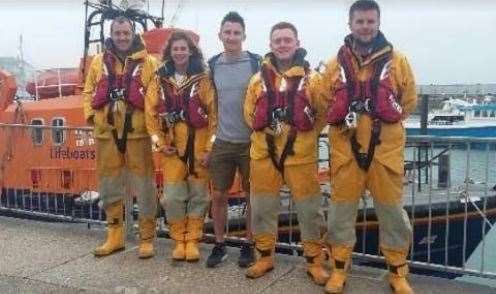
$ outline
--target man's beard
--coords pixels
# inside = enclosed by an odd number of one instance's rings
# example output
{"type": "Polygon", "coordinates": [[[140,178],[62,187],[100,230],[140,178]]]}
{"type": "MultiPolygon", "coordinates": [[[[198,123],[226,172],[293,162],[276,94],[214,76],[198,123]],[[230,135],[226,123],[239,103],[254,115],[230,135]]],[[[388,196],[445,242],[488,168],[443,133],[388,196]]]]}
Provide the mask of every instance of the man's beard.
{"type": "Polygon", "coordinates": [[[364,48],[368,48],[372,47],[373,44],[376,37],[377,37],[377,32],[374,37],[373,37],[368,41],[363,41],[359,39],[361,38],[355,37],[354,38],[354,42],[357,47],[364,48]]]}
{"type": "Polygon", "coordinates": [[[362,48],[367,48],[372,46],[373,40],[372,38],[370,41],[363,41],[358,38],[355,38],[355,45],[362,48]]]}

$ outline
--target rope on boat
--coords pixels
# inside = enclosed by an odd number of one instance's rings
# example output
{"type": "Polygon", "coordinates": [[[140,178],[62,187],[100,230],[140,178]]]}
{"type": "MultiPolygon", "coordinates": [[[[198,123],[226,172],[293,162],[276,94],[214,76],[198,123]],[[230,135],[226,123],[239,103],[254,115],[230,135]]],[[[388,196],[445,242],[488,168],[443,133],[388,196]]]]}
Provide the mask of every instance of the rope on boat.
{"type": "Polygon", "coordinates": [[[489,220],[488,219],[485,213],[483,213],[471,197],[469,196],[468,198],[469,200],[481,216],[486,224],[491,228],[492,230],[493,226],[489,220]]]}

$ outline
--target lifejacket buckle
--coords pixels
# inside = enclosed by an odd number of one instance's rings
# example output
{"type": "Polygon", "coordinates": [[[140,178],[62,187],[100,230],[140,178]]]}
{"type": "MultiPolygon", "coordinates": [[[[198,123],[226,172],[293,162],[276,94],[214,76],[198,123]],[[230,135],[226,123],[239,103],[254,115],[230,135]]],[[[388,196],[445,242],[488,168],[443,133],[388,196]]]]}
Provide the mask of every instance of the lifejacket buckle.
{"type": "Polygon", "coordinates": [[[119,88],[121,89],[112,89],[109,94],[109,96],[110,100],[114,102],[120,100],[124,100],[125,93],[125,89],[123,88],[119,88]]]}
{"type": "Polygon", "coordinates": [[[160,114],[160,117],[165,121],[168,128],[170,128],[174,126],[177,122],[185,120],[184,111],[183,110],[179,111],[169,112],[164,114],[160,114]]]}
{"type": "Polygon", "coordinates": [[[349,107],[349,111],[360,113],[370,112],[371,110],[371,102],[369,98],[368,98],[364,100],[359,99],[355,99],[352,101],[351,102],[349,107]]]}
{"type": "Polygon", "coordinates": [[[370,98],[367,98],[364,103],[364,108],[366,112],[371,113],[372,111],[372,102],[370,98]]]}
{"type": "Polygon", "coordinates": [[[352,129],[356,128],[358,123],[358,115],[356,112],[352,111],[349,111],[344,120],[347,128],[352,129]]]}
{"type": "Polygon", "coordinates": [[[363,169],[368,169],[369,164],[369,160],[368,155],[367,153],[358,153],[357,162],[358,166],[363,169]]]}
{"type": "Polygon", "coordinates": [[[287,112],[286,108],[278,107],[279,108],[275,108],[272,113],[272,118],[273,120],[284,121],[286,118],[287,112]]]}

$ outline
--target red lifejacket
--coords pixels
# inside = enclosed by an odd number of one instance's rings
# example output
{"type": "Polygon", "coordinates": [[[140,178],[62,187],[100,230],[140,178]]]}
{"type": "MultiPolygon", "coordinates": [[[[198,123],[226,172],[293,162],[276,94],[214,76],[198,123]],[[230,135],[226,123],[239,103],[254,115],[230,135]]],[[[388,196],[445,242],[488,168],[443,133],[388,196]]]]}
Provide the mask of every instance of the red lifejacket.
{"type": "Polygon", "coordinates": [[[101,109],[107,104],[119,100],[123,100],[129,103],[135,108],[142,110],[144,109],[144,99],[145,91],[141,81],[141,70],[142,60],[136,60],[128,59],[127,63],[125,67],[124,74],[118,76],[115,72],[116,57],[108,51],[103,54],[103,64],[104,72],[96,88],[91,105],[93,109],[101,109]]]}
{"type": "Polygon", "coordinates": [[[206,110],[206,108],[201,101],[198,91],[200,77],[189,82],[187,86],[179,89],[175,86],[165,77],[161,77],[161,85],[162,103],[159,104],[157,108],[158,113],[165,119],[168,124],[173,124],[179,121],[185,121],[190,126],[197,129],[203,128],[208,126],[208,116],[206,110]]]}
{"type": "Polygon", "coordinates": [[[253,129],[256,131],[261,131],[267,127],[271,127],[275,120],[284,121],[292,126],[298,131],[304,132],[312,130],[315,122],[315,112],[310,103],[304,87],[306,81],[307,75],[286,79],[287,87],[284,89],[275,89],[275,85],[276,73],[266,66],[262,66],[261,73],[262,85],[263,89],[261,95],[256,101],[254,114],[253,129]]]}
{"type": "Polygon", "coordinates": [[[390,75],[391,53],[386,54],[375,61],[373,73],[370,78],[362,82],[358,80],[357,74],[354,70],[352,62],[353,55],[350,49],[346,46],[342,46],[338,54],[338,59],[341,71],[337,86],[334,92],[335,101],[327,114],[327,120],[330,125],[338,125],[342,123],[349,112],[353,112],[368,113],[373,117],[387,123],[394,123],[401,120],[403,110],[399,103],[400,98],[393,89],[390,75]]]}

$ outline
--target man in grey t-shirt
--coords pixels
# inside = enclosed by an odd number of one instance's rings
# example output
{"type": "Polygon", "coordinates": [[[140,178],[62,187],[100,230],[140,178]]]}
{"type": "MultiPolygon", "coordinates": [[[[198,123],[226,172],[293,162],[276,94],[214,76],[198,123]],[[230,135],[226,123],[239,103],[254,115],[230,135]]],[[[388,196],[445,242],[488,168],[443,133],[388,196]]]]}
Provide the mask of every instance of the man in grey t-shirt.
{"type": "MultiPolygon", "coordinates": [[[[229,189],[233,184],[237,169],[241,176],[242,188],[246,195],[247,211],[246,226],[247,238],[251,240],[250,220],[249,187],[250,153],[249,155],[251,130],[245,122],[243,114],[243,108],[246,91],[251,76],[259,70],[260,56],[242,50],[242,43],[246,38],[244,20],[237,12],[229,12],[222,20],[219,35],[224,47],[224,51],[209,60],[210,73],[216,90],[216,104],[218,111],[218,119],[216,137],[209,159],[209,170],[213,184],[212,203],[212,213],[216,243],[206,263],[207,267],[214,267],[223,261],[227,256],[224,240],[229,189]]],[[[248,267],[254,260],[252,245],[243,245],[238,262],[240,267],[248,267]]]]}

